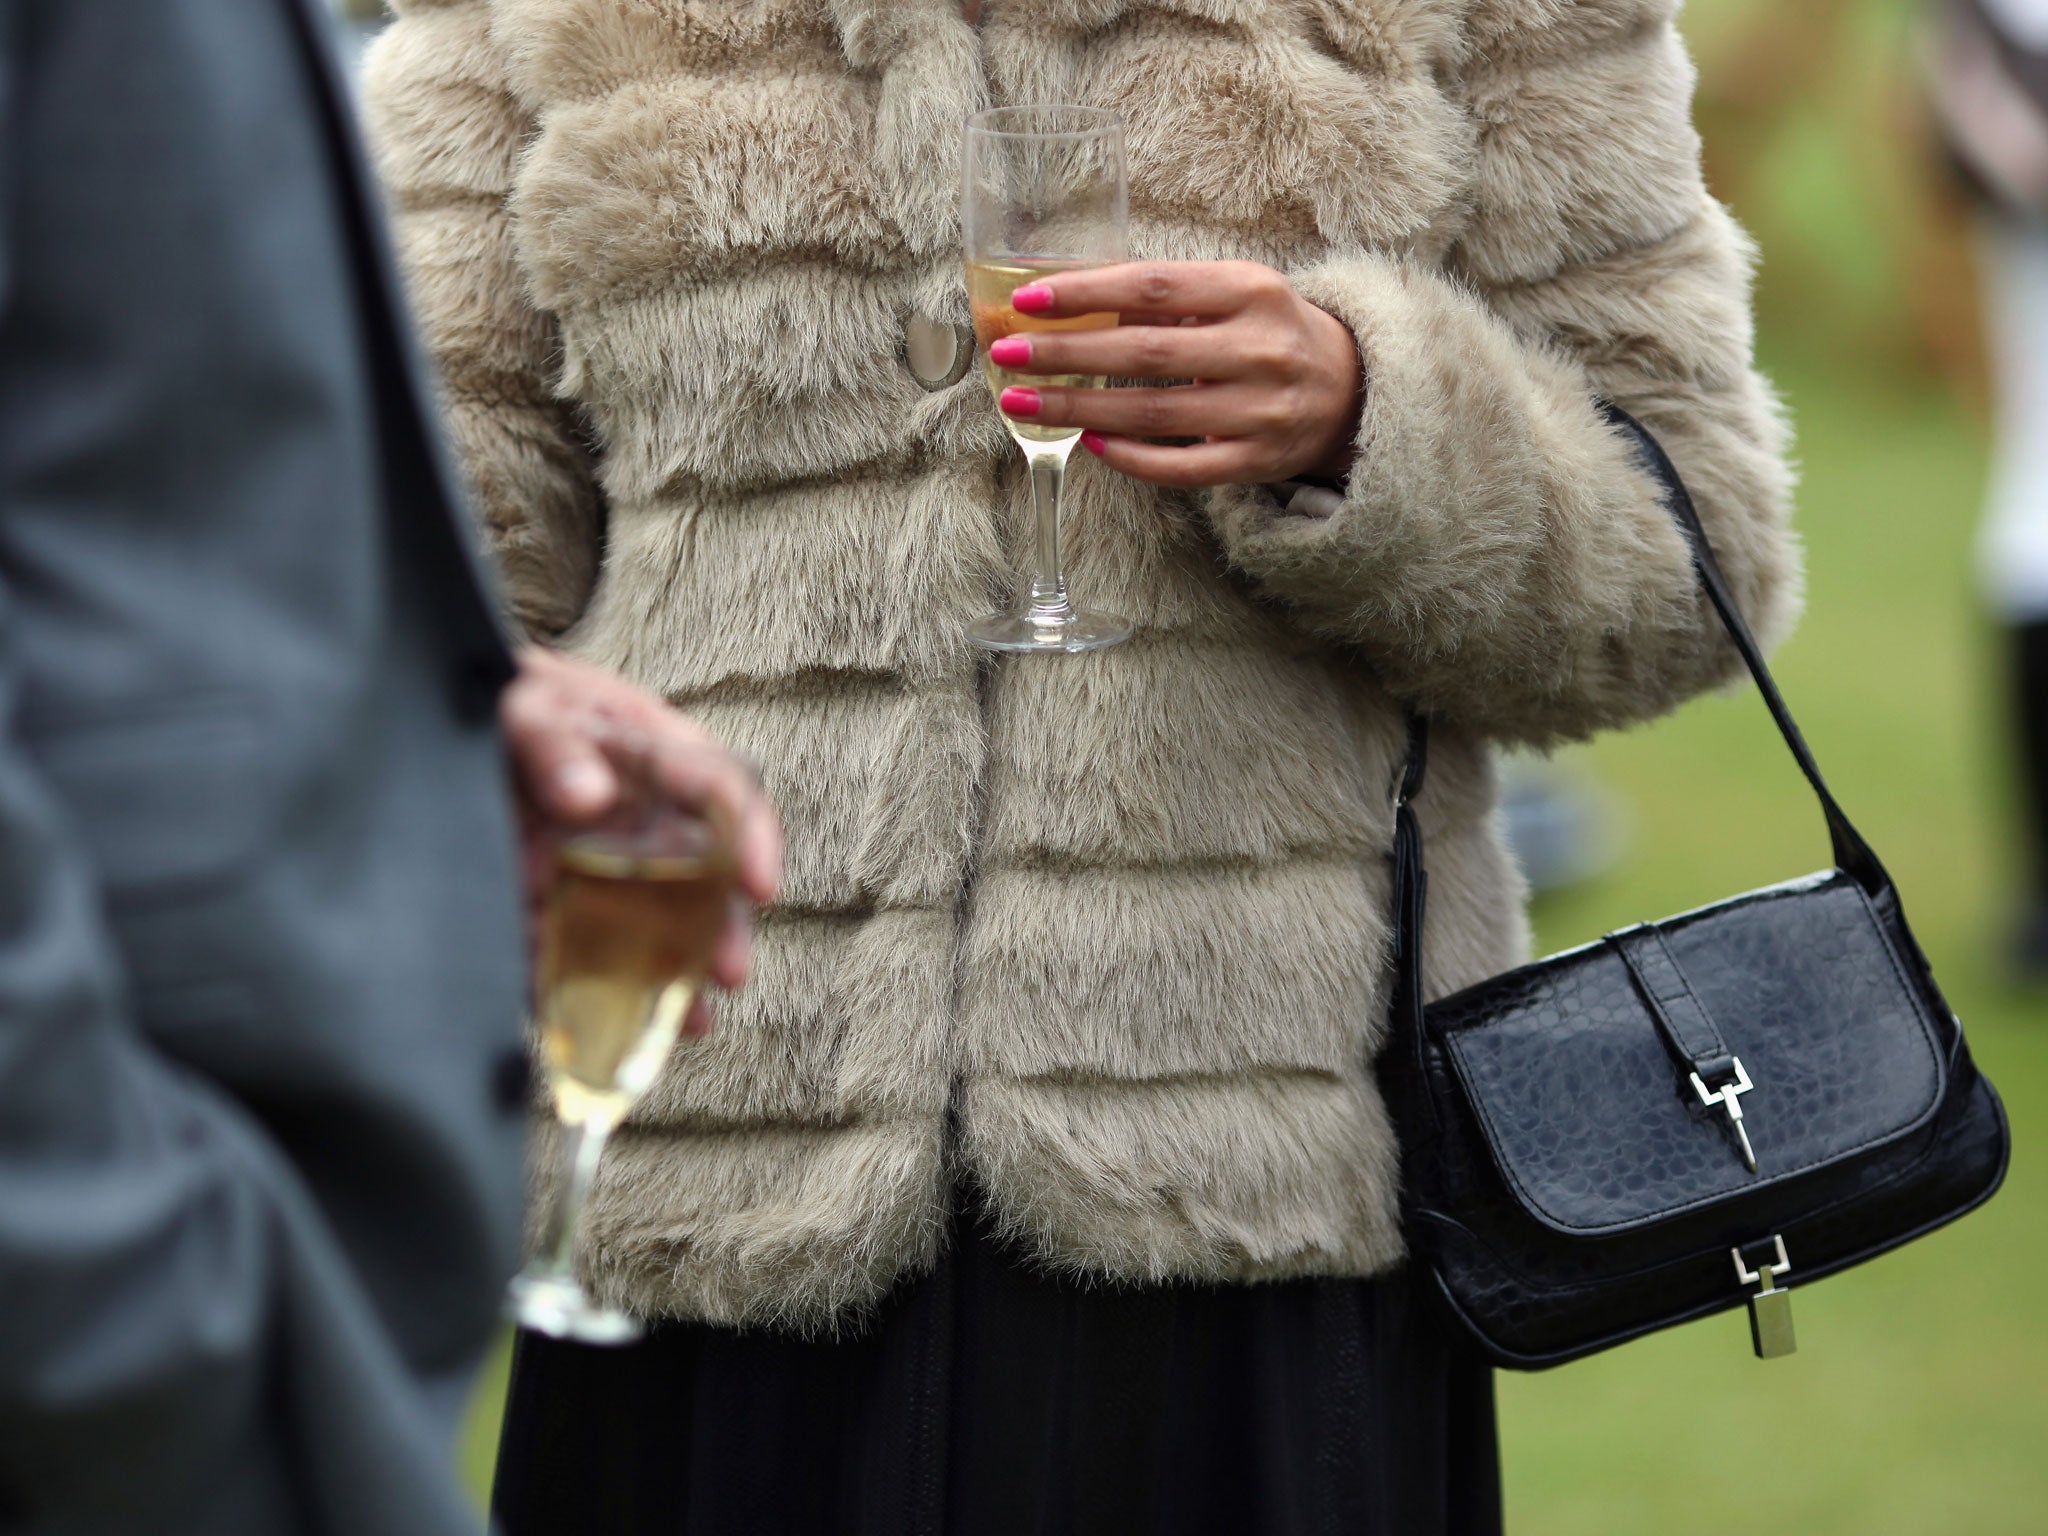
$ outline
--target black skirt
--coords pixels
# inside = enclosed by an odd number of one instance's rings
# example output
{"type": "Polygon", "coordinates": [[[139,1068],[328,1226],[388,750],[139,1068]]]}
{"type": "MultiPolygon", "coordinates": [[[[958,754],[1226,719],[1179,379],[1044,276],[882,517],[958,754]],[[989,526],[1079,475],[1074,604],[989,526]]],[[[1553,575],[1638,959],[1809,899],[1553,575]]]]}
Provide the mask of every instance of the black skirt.
{"type": "Polygon", "coordinates": [[[523,1334],[518,1342],[493,1502],[507,1536],[1325,1536],[1496,1536],[1502,1526],[1491,1375],[1452,1335],[1434,1297],[1405,1275],[1377,1281],[1312,1280],[1246,1287],[1091,1285],[1044,1274],[999,1244],[980,1221],[964,1220],[951,1255],[932,1275],[902,1285],[858,1332],[834,1341],[672,1323],[626,1350],[595,1350],[523,1334]]]}

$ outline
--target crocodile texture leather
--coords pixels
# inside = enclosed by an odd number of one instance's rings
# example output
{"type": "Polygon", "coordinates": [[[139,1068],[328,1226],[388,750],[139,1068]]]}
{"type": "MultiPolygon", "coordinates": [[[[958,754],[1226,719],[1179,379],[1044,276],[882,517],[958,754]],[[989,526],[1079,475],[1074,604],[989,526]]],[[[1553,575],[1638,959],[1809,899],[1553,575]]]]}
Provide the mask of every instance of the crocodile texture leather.
{"type": "Polygon", "coordinates": [[[1676,921],[1664,931],[1755,1085],[1742,1102],[1760,1168],[1752,1175],[1735,1151],[1720,1114],[1704,1106],[1661,1039],[1656,1021],[1612,942],[1528,968],[1430,1010],[1429,1031],[1450,1057],[1499,1173],[1533,1217],[1565,1234],[1613,1232],[1786,1180],[1906,1134],[1935,1112],[1945,1080],[1933,1030],[1864,893],[1843,875],[1755,894],[1676,921]]]}
{"type": "Polygon", "coordinates": [[[1908,926],[1889,875],[1830,794],[1725,586],[1677,473],[1641,425],[1610,409],[1669,487],[1672,510],[1691,539],[1700,578],[1825,812],[1839,867],[1554,956],[1422,1007],[1420,983],[1427,886],[1420,829],[1410,803],[1422,791],[1427,725],[1411,721],[1411,753],[1397,798],[1394,883],[1397,926],[1394,1035],[1379,1070],[1405,1146],[1404,1194],[1413,1244],[1456,1314],[1495,1363],[1525,1368],[1558,1364],[1746,1300],[1729,1253],[1783,1237],[1795,1288],[1892,1249],[1976,1207],[2000,1187],[2009,1157],[2009,1131],[1999,1097],[1981,1074],[1908,926]],[[1736,1153],[1720,1112],[1701,1103],[1689,1073],[1721,1052],[1740,1058],[1754,1086],[1741,1102],[1759,1164],[1753,1175],[1736,1153]]]}

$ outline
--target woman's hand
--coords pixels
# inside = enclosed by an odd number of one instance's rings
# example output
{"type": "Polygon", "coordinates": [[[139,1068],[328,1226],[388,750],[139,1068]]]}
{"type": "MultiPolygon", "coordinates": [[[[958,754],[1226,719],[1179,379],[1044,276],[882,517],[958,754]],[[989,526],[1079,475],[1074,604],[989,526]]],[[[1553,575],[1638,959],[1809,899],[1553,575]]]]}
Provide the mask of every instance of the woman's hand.
{"type": "Polygon", "coordinates": [[[1116,311],[1122,318],[1118,329],[1014,334],[990,345],[991,361],[1016,373],[1197,381],[1176,387],[1012,388],[1002,396],[1002,410],[1014,419],[1086,429],[1082,442],[1112,467],[1142,480],[1177,487],[1276,482],[1298,476],[1339,477],[1349,470],[1364,388],[1357,347],[1346,325],[1300,297],[1280,272],[1252,262],[1146,262],[1061,273],[1017,290],[1011,302],[1020,316],[1050,319],[1116,311]],[[1178,447],[1140,441],[1149,438],[1200,438],[1193,446],[1178,447]]]}

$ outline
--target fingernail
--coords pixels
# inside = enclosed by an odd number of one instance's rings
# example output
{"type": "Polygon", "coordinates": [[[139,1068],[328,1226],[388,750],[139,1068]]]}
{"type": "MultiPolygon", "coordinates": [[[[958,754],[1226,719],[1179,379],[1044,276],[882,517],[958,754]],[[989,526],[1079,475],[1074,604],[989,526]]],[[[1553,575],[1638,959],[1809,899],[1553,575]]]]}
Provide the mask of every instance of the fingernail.
{"type": "Polygon", "coordinates": [[[1053,291],[1044,284],[1035,283],[1018,287],[1013,293],[1011,302],[1014,309],[1025,314],[1041,314],[1053,308],[1056,301],[1053,291]]]}
{"type": "Polygon", "coordinates": [[[556,780],[558,788],[565,797],[576,802],[593,802],[602,798],[610,788],[610,779],[605,769],[593,762],[585,760],[570,763],[559,772],[556,780]]]}
{"type": "Polygon", "coordinates": [[[1106,438],[1101,434],[1092,431],[1088,431],[1081,434],[1081,443],[1088,451],[1099,456],[1106,450],[1106,438]]]}
{"type": "Polygon", "coordinates": [[[1038,415],[1041,409],[1041,399],[1037,390],[1012,387],[1004,390],[999,401],[1000,410],[1007,415],[1019,417],[1032,417],[1038,415]]]}
{"type": "Polygon", "coordinates": [[[1023,337],[1009,336],[995,341],[988,347],[990,360],[998,366],[1008,368],[1028,366],[1031,356],[1031,343],[1023,337]]]}

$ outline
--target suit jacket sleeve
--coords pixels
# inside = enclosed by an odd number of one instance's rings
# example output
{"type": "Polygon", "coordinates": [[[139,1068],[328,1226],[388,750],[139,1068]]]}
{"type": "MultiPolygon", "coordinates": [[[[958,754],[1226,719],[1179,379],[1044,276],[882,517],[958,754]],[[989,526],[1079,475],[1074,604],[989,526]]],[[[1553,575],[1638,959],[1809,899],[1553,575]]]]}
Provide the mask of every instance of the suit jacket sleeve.
{"type": "Polygon", "coordinates": [[[1672,22],[1677,0],[1597,0],[1562,8],[1519,0],[1483,0],[1472,19],[1463,85],[1480,144],[1473,216],[1445,271],[1378,255],[1342,255],[1295,276],[1299,290],[1353,328],[1368,387],[1347,496],[1328,518],[1280,515],[1270,495],[1247,489],[1218,492],[1212,512],[1231,560],[1320,635],[1361,648],[1386,686],[1410,705],[1496,737],[1546,743],[1652,715],[1732,673],[1737,661],[1696,583],[1686,545],[1634,443],[1603,421],[1596,402],[1610,399],[1656,434],[1685,480],[1739,604],[1766,641],[1786,629],[1798,604],[1798,559],[1787,525],[1790,485],[1784,424],[1770,388],[1751,368],[1750,251],[1740,231],[1704,190],[1690,110],[1693,70],[1672,22]]]}
{"type": "MultiPolygon", "coordinates": [[[[17,605],[0,578],[0,1529],[178,1532],[319,1528],[352,1536],[455,1536],[475,1530],[411,1380],[288,1160],[237,1103],[152,1049],[129,1013],[123,967],[90,858],[17,731],[21,687],[17,605]]],[[[7,140],[0,136],[0,345],[10,309],[15,187],[7,140]]],[[[17,121],[19,0],[0,0],[0,121],[17,121]]],[[[0,521],[17,495],[0,448],[0,521]]]]}
{"type": "Polygon", "coordinates": [[[534,126],[513,93],[504,55],[492,36],[488,0],[396,0],[397,18],[372,45],[364,70],[367,125],[419,323],[441,375],[446,425],[516,621],[537,637],[553,637],[580,617],[594,583],[602,531],[602,503],[591,454],[575,415],[553,391],[561,346],[554,318],[530,300],[521,273],[508,203],[517,163],[534,126]]]}

